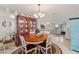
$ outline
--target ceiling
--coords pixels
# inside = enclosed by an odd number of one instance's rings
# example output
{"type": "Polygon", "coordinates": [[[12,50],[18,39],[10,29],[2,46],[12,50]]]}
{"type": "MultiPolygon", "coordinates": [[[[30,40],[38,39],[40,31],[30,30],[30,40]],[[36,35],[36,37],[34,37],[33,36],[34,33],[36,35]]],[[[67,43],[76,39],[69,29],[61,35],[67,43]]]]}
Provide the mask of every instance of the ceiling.
{"type": "MultiPolygon", "coordinates": [[[[61,19],[65,19],[64,20],[68,18],[69,17],[78,17],[79,15],[79,4],[41,4],[41,12],[45,13],[47,16],[45,17],[48,17],[44,19],[48,19],[52,20],[54,16],[55,20],[57,19],[57,20],[61,19]]],[[[38,12],[38,8],[37,4],[0,4],[0,8],[9,8],[11,10],[18,10],[16,11],[21,12],[27,14],[32,14],[36,12],[38,12]]]]}
{"type": "MultiPolygon", "coordinates": [[[[63,13],[65,14],[70,13],[74,13],[79,11],[79,5],[77,4],[41,4],[41,11],[47,13],[57,13],[55,14],[60,13],[64,14],[63,13]]],[[[9,8],[14,10],[18,10],[20,12],[28,13],[37,12],[38,11],[38,7],[37,4],[0,4],[0,8],[9,8]]]]}

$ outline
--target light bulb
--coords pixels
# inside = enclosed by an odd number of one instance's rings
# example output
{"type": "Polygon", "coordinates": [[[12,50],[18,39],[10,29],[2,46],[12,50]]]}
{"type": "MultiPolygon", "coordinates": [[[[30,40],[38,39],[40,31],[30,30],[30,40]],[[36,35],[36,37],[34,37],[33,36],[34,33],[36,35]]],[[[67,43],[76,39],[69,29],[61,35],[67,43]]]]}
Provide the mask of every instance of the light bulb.
{"type": "Polygon", "coordinates": [[[45,16],[45,14],[43,14],[40,16],[41,18],[45,16]]]}
{"type": "Polygon", "coordinates": [[[45,14],[43,14],[40,12],[36,14],[35,12],[34,17],[36,18],[41,18],[45,16],[45,14]]]}
{"type": "Polygon", "coordinates": [[[43,14],[40,12],[37,14],[40,16],[43,14]]]}
{"type": "Polygon", "coordinates": [[[34,17],[37,18],[38,18],[37,14],[34,14],[34,17]]]}

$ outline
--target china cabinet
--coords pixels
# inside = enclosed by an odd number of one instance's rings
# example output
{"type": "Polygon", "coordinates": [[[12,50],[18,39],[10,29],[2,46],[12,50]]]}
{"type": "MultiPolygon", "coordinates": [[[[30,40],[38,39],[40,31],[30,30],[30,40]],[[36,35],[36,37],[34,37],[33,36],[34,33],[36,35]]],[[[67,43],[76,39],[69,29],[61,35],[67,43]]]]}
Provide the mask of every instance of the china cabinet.
{"type": "Polygon", "coordinates": [[[19,39],[19,34],[22,35],[26,34],[27,35],[35,35],[36,33],[36,19],[29,17],[17,15],[17,38],[16,42],[18,45],[19,39]]]}

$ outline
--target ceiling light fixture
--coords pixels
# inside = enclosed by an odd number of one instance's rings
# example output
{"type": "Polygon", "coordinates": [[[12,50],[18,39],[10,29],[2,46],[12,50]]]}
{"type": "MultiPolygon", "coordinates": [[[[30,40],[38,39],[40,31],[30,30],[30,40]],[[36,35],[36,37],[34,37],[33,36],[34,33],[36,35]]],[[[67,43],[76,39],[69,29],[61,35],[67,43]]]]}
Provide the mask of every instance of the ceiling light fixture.
{"type": "Polygon", "coordinates": [[[38,13],[34,13],[34,17],[38,19],[38,18],[42,18],[46,15],[45,14],[41,12],[41,8],[39,7],[42,5],[38,4],[38,13]]]}

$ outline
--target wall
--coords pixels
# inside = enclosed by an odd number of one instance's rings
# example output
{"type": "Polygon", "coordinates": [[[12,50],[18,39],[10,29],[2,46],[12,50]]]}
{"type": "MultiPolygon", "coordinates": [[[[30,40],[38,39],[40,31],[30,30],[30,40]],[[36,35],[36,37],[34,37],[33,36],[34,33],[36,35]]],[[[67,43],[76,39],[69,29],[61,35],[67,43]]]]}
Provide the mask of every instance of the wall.
{"type": "MultiPolygon", "coordinates": [[[[48,29],[52,29],[53,28],[52,24],[55,23],[59,23],[66,22],[68,24],[69,20],[69,18],[78,17],[79,15],[78,11],[77,13],[75,9],[75,12],[73,9],[72,12],[65,13],[61,11],[62,12],[57,11],[57,13],[51,13],[53,12],[49,13],[46,13],[44,18],[40,19],[38,19],[38,28],[40,28],[40,24],[46,24],[48,28],[48,29]],[[73,13],[73,11],[74,11],[74,12],[73,13]],[[49,27],[49,25],[50,25],[50,26],[49,27]]],[[[12,12],[7,11],[4,9],[0,8],[0,39],[2,37],[2,33],[4,33],[3,35],[5,36],[5,33],[3,32],[7,32],[7,30],[10,34],[10,32],[14,32],[16,28],[16,20],[13,15],[13,18],[11,15],[11,17],[8,15],[13,14],[15,15],[14,10],[13,12],[11,11],[12,12]],[[12,25],[11,29],[7,28],[5,28],[7,29],[3,28],[2,23],[3,20],[11,21],[13,26],[12,25]],[[8,14],[8,12],[9,12],[9,13],[8,14]]],[[[64,30],[65,30],[67,34],[66,33],[66,38],[69,38],[69,29],[68,31],[69,26],[67,25],[65,27],[64,25],[64,30]]]]}
{"type": "Polygon", "coordinates": [[[7,39],[6,39],[7,41],[10,37],[10,33],[17,31],[16,30],[16,21],[15,14],[11,12],[7,11],[9,10],[3,9],[0,8],[0,40],[5,39],[5,35],[7,39]],[[4,27],[4,25],[5,25],[5,26],[4,27]]]}

